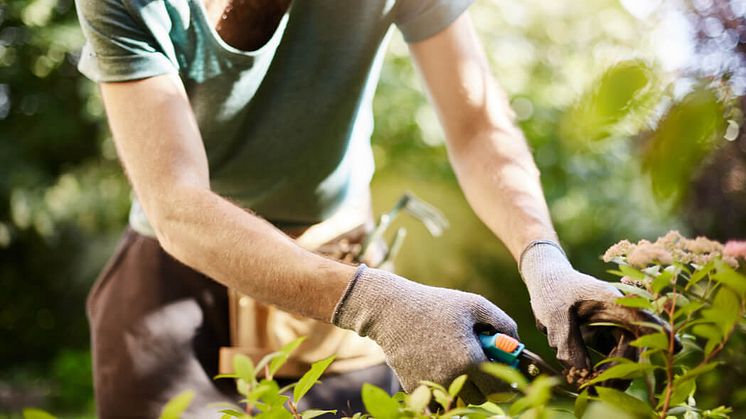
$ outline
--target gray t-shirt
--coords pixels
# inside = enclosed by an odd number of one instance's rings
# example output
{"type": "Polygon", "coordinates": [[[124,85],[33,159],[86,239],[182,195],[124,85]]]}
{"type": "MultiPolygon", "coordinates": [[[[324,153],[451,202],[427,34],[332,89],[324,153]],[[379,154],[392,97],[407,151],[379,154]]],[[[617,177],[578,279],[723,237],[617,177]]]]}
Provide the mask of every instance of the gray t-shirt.
{"type": "MultiPolygon", "coordinates": [[[[257,51],[240,51],[226,44],[210,24],[201,0],[76,0],[79,18],[87,40],[79,66],[82,73],[96,82],[112,82],[139,79],[170,73],[178,74],[183,81],[199,126],[209,162],[212,189],[273,222],[310,224],[325,220],[345,203],[367,194],[373,168],[370,138],[373,129],[372,98],[378,80],[386,38],[392,23],[398,27],[407,42],[423,40],[441,31],[467,9],[472,0],[295,0],[270,40],[257,51]]],[[[131,220],[147,224],[139,205],[134,205],[131,220]]]]}

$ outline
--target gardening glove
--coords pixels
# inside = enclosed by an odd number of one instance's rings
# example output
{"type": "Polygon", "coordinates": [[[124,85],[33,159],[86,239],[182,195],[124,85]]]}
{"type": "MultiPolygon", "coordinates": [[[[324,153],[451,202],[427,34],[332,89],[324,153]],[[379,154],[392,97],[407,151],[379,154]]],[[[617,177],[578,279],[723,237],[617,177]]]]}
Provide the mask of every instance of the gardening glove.
{"type": "MultiPolygon", "coordinates": [[[[548,335],[549,344],[557,351],[557,359],[569,369],[568,380],[581,379],[592,370],[586,346],[593,347],[607,357],[624,357],[634,360],[638,357],[638,349],[628,344],[635,338],[655,330],[639,323],[664,324],[655,316],[647,311],[622,307],[614,302],[623,295],[618,290],[609,284],[577,271],[572,267],[564,252],[558,244],[550,241],[534,241],[524,250],[519,261],[519,269],[530,294],[531,304],[539,329],[548,335]],[[622,327],[589,327],[593,323],[613,323],[622,327]]],[[[628,381],[606,383],[602,385],[626,388],[628,381]]],[[[605,364],[605,368],[613,364],[605,364]]]]}
{"type": "Polygon", "coordinates": [[[335,309],[332,323],[342,328],[353,330],[362,336],[368,336],[383,349],[388,364],[395,372],[405,391],[410,392],[416,388],[422,380],[429,380],[446,386],[454,379],[463,374],[468,374],[468,379],[459,395],[466,403],[481,403],[487,395],[506,390],[506,386],[497,379],[486,374],[479,369],[480,364],[488,361],[478,338],[478,333],[483,331],[500,332],[517,338],[517,327],[515,322],[500,309],[481,296],[456,290],[427,286],[413,282],[389,272],[360,265],[335,309]]]}

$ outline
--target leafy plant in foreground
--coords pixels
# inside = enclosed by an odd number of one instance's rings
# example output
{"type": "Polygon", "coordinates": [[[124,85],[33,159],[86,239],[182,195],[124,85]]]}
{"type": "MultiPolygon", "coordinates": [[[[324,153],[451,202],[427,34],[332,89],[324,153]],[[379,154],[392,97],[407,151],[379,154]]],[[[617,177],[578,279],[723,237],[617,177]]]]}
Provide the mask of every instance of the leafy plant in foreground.
{"type": "Polygon", "coordinates": [[[616,302],[622,306],[647,310],[656,314],[666,323],[666,328],[656,324],[644,324],[656,332],[636,338],[631,344],[639,349],[640,359],[638,363],[621,357],[600,361],[617,363],[583,384],[584,389],[576,404],[576,415],[581,417],[589,400],[598,399],[623,409],[638,417],[727,418],[731,410],[723,406],[710,410],[701,409],[696,402],[696,382],[699,377],[715,369],[719,364],[716,359],[736,330],[744,327],[744,315],[746,311],[746,276],[739,272],[737,260],[725,254],[722,244],[703,238],[686,239],[677,232],[671,232],[652,243],[645,240],[633,244],[625,240],[610,248],[604,256],[604,261],[616,263],[620,269],[611,272],[621,277],[621,283],[613,284],[626,294],[616,302]],[[631,379],[634,383],[626,393],[602,387],[595,387],[595,394],[588,391],[591,386],[610,379],[631,379]],[[675,339],[678,335],[684,349],[677,353],[675,339]]]}
{"type": "MultiPolygon", "coordinates": [[[[639,349],[639,362],[623,358],[604,359],[596,365],[598,373],[588,378],[576,400],[574,413],[575,417],[617,417],[621,414],[633,418],[728,418],[732,410],[725,406],[705,410],[696,404],[697,380],[717,368],[719,363],[716,359],[736,332],[746,327],[746,276],[738,270],[738,260],[720,244],[703,238],[688,240],[674,231],[652,243],[644,240],[635,244],[623,241],[611,247],[604,256],[604,260],[618,264],[618,270],[610,271],[622,278],[616,285],[625,295],[616,301],[620,305],[655,313],[666,325],[643,324],[655,332],[636,338],[630,345],[639,349]],[[598,385],[612,379],[633,380],[626,392],[598,385]],[[602,371],[597,368],[608,361],[615,364],[602,371]],[[684,348],[677,352],[676,337],[684,348]]],[[[529,382],[517,369],[497,363],[489,363],[482,366],[483,371],[509,384],[506,392],[490,395],[490,401],[480,405],[465,405],[457,396],[466,381],[466,375],[457,378],[447,387],[426,380],[410,394],[398,393],[392,396],[374,385],[364,384],[361,397],[368,413],[351,413],[350,419],[378,418],[382,419],[407,418],[552,418],[564,412],[554,407],[553,390],[560,382],[557,378],[540,376],[529,382]]],[[[325,410],[299,411],[298,404],[312,388],[333,361],[333,356],[317,362],[296,382],[281,388],[273,377],[302,342],[301,337],[255,364],[247,357],[239,355],[233,359],[234,372],[215,377],[235,379],[238,391],[244,398],[240,406],[228,405],[215,406],[222,419],[274,418],[307,419],[337,412],[325,410]]],[[[173,398],[163,409],[161,419],[180,418],[192,401],[194,393],[186,391],[173,398]]],[[[36,409],[26,409],[23,416],[30,419],[46,419],[54,417],[36,409]]],[[[730,246],[742,258],[746,258],[746,243],[740,247],[730,246]]],[[[601,326],[622,327],[618,325],[597,324],[601,326]]]]}

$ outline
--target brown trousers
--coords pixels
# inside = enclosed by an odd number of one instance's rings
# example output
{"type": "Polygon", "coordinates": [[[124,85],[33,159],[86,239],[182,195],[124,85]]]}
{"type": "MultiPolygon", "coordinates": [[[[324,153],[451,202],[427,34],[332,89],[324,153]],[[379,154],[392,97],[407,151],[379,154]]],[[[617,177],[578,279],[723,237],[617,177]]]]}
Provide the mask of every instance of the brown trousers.
{"type": "MultiPolygon", "coordinates": [[[[227,291],[224,286],[175,260],[162,249],[156,240],[141,235],[128,228],[114,254],[90,292],[86,306],[91,330],[95,394],[98,416],[102,418],[157,418],[164,404],[181,391],[191,389],[197,393],[185,417],[204,418],[220,417],[219,408],[207,404],[227,401],[235,404],[239,398],[232,379],[212,380],[218,372],[218,355],[220,346],[230,346],[227,291]]],[[[363,410],[359,390],[364,382],[375,384],[392,393],[399,390],[398,383],[392,371],[385,364],[357,371],[328,376],[305,397],[301,408],[337,409],[340,413],[363,410]]]]}

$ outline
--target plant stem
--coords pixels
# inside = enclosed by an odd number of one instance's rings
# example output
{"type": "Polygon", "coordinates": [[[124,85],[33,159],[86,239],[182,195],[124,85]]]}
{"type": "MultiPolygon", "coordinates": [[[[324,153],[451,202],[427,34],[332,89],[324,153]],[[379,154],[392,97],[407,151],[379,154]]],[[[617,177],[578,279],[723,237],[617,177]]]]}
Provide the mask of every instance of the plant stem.
{"type": "Polygon", "coordinates": [[[303,417],[298,413],[297,406],[290,400],[288,400],[289,407],[292,414],[295,419],[300,419],[303,417]]]}
{"type": "Polygon", "coordinates": [[[677,294],[674,289],[667,311],[670,326],[669,339],[669,345],[666,356],[666,375],[667,379],[665,393],[664,403],[660,415],[661,418],[665,418],[670,407],[671,398],[673,390],[673,368],[675,344],[675,321],[674,316],[677,294]]]}

